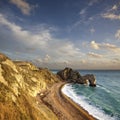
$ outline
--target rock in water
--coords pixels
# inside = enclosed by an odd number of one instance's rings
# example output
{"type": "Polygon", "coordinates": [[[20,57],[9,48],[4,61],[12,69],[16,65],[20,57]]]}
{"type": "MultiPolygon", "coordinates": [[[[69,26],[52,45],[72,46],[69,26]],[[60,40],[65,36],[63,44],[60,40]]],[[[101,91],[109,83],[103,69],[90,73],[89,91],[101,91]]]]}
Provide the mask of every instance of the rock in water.
{"type": "Polygon", "coordinates": [[[94,75],[92,74],[88,74],[84,76],[83,77],[84,80],[88,80],[89,81],[89,85],[93,87],[96,87],[96,79],[94,75]]]}
{"type": "Polygon", "coordinates": [[[96,85],[96,80],[94,75],[92,74],[88,74],[84,76],[81,76],[79,72],[77,71],[75,71],[71,68],[65,68],[65,69],[58,72],[57,75],[58,75],[64,80],[70,82],[82,84],[88,84],[93,87],[97,86],[96,85]]]}
{"type": "Polygon", "coordinates": [[[73,71],[72,68],[65,68],[65,69],[58,72],[57,75],[59,75],[62,79],[67,81],[68,79],[68,81],[71,80],[76,79],[74,80],[81,78],[81,76],[79,72],[77,71],[73,71]]]}

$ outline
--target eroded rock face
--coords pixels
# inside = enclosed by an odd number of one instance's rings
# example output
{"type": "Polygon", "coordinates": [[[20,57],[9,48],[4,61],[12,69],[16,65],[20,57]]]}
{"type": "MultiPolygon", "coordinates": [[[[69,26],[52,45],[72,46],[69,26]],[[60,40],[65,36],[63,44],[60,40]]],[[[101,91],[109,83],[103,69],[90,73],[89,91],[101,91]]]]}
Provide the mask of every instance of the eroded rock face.
{"type": "Polygon", "coordinates": [[[88,80],[89,81],[89,85],[93,87],[97,86],[96,85],[96,79],[94,75],[92,74],[87,74],[84,76],[83,77],[84,80],[88,80]]]}
{"type": "MultiPolygon", "coordinates": [[[[7,57],[3,54],[0,53],[0,110],[1,108],[0,116],[0,120],[44,120],[49,120],[49,118],[46,113],[45,117],[43,114],[44,111],[48,111],[48,108],[44,105],[41,102],[43,109],[39,107],[38,103],[37,105],[36,95],[40,92],[44,90],[47,90],[53,84],[58,81],[57,77],[53,74],[47,69],[40,69],[33,65],[32,63],[20,61],[13,61],[7,57]]],[[[57,120],[57,118],[52,111],[49,110],[49,114],[47,114],[51,116],[52,120],[53,119],[57,120]]]]}
{"type": "Polygon", "coordinates": [[[88,84],[93,87],[97,86],[96,85],[96,80],[94,75],[92,74],[88,74],[84,76],[81,76],[79,72],[77,71],[75,71],[71,68],[65,68],[65,69],[58,72],[57,75],[58,75],[64,80],[70,82],[82,84],[88,84]]]}
{"type": "Polygon", "coordinates": [[[70,80],[77,79],[81,77],[80,73],[78,71],[74,71],[70,68],[65,68],[65,69],[58,72],[57,75],[58,75],[64,80],[70,80]]]}

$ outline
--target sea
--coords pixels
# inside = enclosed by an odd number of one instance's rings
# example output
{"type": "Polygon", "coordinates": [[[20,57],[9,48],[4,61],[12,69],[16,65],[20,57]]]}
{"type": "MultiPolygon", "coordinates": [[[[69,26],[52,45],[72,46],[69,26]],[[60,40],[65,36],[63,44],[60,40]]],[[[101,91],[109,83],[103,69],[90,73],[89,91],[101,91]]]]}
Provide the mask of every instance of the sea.
{"type": "MultiPolygon", "coordinates": [[[[89,85],[73,84],[67,84],[62,88],[62,92],[70,98],[76,103],[86,110],[86,111],[97,119],[100,120],[120,120],[120,70],[79,70],[80,74],[82,75],[89,74],[93,74],[96,76],[97,86],[95,87],[90,87],[89,85]]],[[[54,70],[53,73],[54,73],[58,72],[54,70]]]]}

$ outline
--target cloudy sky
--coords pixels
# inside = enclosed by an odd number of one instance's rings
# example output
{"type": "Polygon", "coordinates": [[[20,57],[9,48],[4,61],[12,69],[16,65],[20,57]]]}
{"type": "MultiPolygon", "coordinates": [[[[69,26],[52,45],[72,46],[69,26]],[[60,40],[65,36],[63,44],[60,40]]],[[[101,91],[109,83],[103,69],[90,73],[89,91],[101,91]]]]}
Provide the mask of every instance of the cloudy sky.
{"type": "Polygon", "coordinates": [[[120,0],[0,0],[0,52],[1,52],[7,55],[12,59],[17,60],[28,60],[33,62],[40,66],[54,69],[67,67],[72,67],[76,69],[120,69],[120,0]]]}

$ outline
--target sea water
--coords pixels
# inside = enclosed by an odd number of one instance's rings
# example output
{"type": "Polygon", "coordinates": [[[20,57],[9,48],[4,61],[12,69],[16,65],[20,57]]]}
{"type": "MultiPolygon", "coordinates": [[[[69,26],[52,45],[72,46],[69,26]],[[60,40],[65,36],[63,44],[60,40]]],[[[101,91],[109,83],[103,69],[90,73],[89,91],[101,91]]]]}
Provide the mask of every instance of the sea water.
{"type": "Polygon", "coordinates": [[[62,92],[72,99],[75,102],[82,107],[91,114],[91,115],[100,120],[120,120],[120,71],[118,70],[97,70],[93,71],[93,70],[88,71],[84,70],[85,71],[81,70],[79,71],[81,75],[89,74],[93,74],[96,76],[97,86],[98,87],[91,87],[87,85],[73,84],[68,84],[63,87],[62,92]]]}

